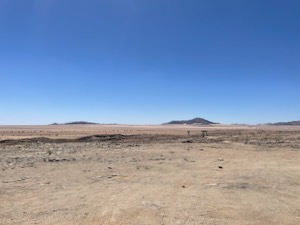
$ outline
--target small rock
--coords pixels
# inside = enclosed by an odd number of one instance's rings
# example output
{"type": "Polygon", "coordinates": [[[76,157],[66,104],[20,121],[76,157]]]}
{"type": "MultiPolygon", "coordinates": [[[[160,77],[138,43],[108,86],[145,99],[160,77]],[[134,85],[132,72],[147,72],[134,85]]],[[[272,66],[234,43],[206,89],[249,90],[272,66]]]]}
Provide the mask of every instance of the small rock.
{"type": "Polygon", "coordinates": [[[218,166],[219,169],[223,169],[223,166],[218,166]]]}
{"type": "Polygon", "coordinates": [[[142,205],[145,207],[150,208],[154,210],[158,210],[162,207],[159,205],[155,204],[151,202],[146,201],[142,201],[142,205]]]}
{"type": "Polygon", "coordinates": [[[224,159],[223,158],[219,158],[218,161],[224,161],[224,159]]]}

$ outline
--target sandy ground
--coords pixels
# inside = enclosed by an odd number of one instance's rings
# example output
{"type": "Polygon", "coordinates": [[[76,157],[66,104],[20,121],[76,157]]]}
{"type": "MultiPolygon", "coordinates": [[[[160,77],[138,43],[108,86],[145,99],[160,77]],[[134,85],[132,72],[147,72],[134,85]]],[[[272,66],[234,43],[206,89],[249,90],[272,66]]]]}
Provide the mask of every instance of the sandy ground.
{"type": "Polygon", "coordinates": [[[275,225],[296,225],[300,223],[300,127],[256,127],[218,126],[205,127],[187,126],[168,126],[91,125],[87,126],[0,126],[0,225],[15,224],[122,224],[135,225],[150,224],[161,225],[192,224],[275,225]],[[208,130],[208,136],[202,138],[201,130],[208,130]],[[191,130],[191,136],[187,135],[187,130],[191,130]]]}

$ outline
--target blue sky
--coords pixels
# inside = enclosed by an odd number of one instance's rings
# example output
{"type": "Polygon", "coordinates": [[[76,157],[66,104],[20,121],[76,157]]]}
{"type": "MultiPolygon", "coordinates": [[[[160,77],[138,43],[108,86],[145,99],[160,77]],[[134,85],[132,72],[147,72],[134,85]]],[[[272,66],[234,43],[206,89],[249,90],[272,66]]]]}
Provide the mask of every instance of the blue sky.
{"type": "Polygon", "coordinates": [[[156,124],[175,119],[190,119],[194,117],[202,117],[219,123],[247,123],[251,124],[268,122],[300,120],[300,0],[281,1],[273,0],[191,0],[187,1],[165,0],[0,0],[0,7],[0,124],[44,124],[82,120],[104,123],[156,124]]]}

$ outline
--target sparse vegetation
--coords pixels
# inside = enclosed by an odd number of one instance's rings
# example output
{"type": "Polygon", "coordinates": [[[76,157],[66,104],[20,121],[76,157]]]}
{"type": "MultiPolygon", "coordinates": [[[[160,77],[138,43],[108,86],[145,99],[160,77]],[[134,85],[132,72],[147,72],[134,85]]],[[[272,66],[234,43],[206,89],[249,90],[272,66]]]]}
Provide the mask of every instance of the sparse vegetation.
{"type": "Polygon", "coordinates": [[[299,166],[300,148],[300,128],[292,130],[264,129],[216,127],[209,129],[209,135],[202,138],[202,128],[193,126],[170,127],[98,126],[74,126],[46,126],[41,134],[41,126],[22,132],[18,130],[0,132],[6,135],[0,142],[0,169],[1,173],[0,190],[0,224],[10,225],[17,224],[32,224],[33,218],[36,224],[85,224],[89,225],[104,224],[122,224],[126,225],[141,224],[194,224],[199,221],[204,224],[267,225],[279,224],[283,225],[300,224],[297,208],[299,200],[300,170],[299,166]],[[36,133],[44,135],[36,137],[36,133]],[[186,131],[191,131],[188,137],[186,131]],[[13,138],[13,133],[18,136],[13,138]]]}

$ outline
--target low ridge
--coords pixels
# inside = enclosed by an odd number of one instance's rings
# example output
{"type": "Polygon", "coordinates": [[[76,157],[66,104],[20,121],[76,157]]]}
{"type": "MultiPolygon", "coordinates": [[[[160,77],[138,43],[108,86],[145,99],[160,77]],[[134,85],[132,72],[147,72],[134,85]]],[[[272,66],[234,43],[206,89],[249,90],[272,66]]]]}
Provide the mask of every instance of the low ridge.
{"type": "Polygon", "coordinates": [[[295,121],[283,122],[271,123],[268,125],[285,125],[296,126],[300,126],[300,120],[299,121],[295,121]]]}
{"type": "Polygon", "coordinates": [[[92,122],[80,121],[73,121],[75,122],[61,123],[54,123],[50,125],[88,125],[99,124],[97,123],[92,122]]]}

